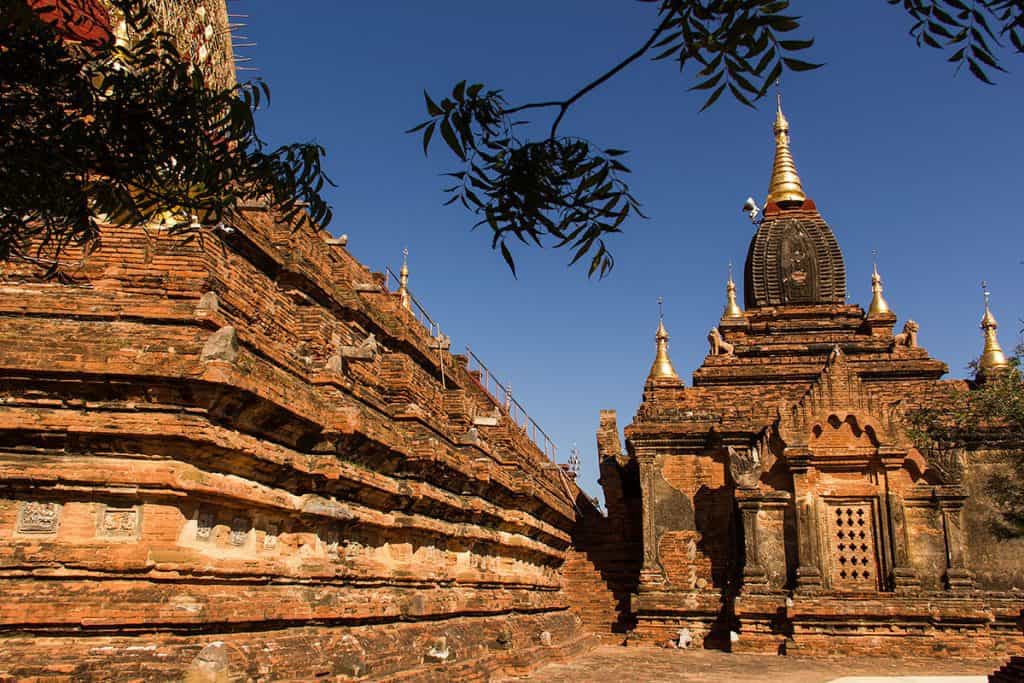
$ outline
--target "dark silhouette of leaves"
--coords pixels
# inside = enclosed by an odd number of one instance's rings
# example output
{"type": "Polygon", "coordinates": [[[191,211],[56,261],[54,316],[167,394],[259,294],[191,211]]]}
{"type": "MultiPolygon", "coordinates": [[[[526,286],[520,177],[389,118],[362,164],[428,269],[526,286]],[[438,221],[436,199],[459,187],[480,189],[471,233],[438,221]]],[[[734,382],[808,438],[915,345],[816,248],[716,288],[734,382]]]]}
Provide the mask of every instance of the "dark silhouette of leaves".
{"type": "MultiPolygon", "coordinates": [[[[113,5],[124,15],[132,40],[129,46],[117,44],[110,35],[90,28],[91,41],[65,40],[67,28],[80,18],[61,15],[57,6],[16,0],[1,0],[4,19],[0,24],[0,169],[0,258],[25,257],[48,265],[51,275],[58,272],[61,254],[67,246],[95,247],[101,223],[153,225],[188,240],[198,238],[216,227],[239,219],[239,201],[258,198],[291,222],[305,217],[326,226],[332,212],[320,193],[330,181],[322,169],[323,148],[310,142],[268,149],[255,130],[254,110],[270,101],[267,85],[258,81],[221,89],[206,83],[201,72],[179,54],[171,36],[159,31],[143,0],[114,0],[113,5]]],[[[63,4],[64,12],[74,12],[74,4],[63,4]]]]}
{"type": "MultiPolygon", "coordinates": [[[[432,118],[409,131],[423,131],[423,145],[426,153],[435,127],[439,125],[446,145],[466,167],[448,175],[458,180],[447,203],[459,202],[489,225],[506,261],[514,268],[504,240],[509,233],[522,241],[543,244],[541,237],[554,236],[553,246],[573,249],[572,264],[592,253],[589,274],[606,275],[614,263],[602,237],[617,231],[630,214],[643,215],[623,176],[629,169],[609,163],[612,150],[598,151],[592,143],[558,133],[565,116],[574,104],[643,56],[676,62],[681,72],[692,66],[693,90],[705,93],[701,112],[713,106],[726,92],[745,106],[754,106],[786,72],[807,72],[823,65],[800,57],[815,45],[812,37],[798,37],[802,17],[789,14],[790,0],[639,0],[657,6],[655,29],[637,50],[566,98],[510,106],[496,89],[483,94],[483,85],[459,83],[439,105],[426,95],[427,114],[432,118]],[[513,135],[514,115],[534,108],[556,111],[547,140],[522,140],[513,135]]],[[[1004,71],[996,53],[1005,38],[1016,53],[1024,52],[1024,0],[885,0],[901,7],[915,22],[910,32],[918,44],[953,51],[949,59],[983,82],[991,83],[991,72],[1004,71]]]]}
{"type": "Polygon", "coordinates": [[[541,246],[568,247],[573,253],[571,264],[591,255],[589,273],[604,276],[614,264],[603,237],[620,231],[620,226],[631,214],[643,215],[621,176],[630,170],[619,160],[626,152],[620,149],[602,150],[579,138],[555,136],[538,141],[521,140],[514,132],[518,122],[510,114],[500,90],[485,90],[483,85],[461,82],[435,108],[436,115],[407,132],[422,132],[424,148],[429,150],[431,130],[439,126],[445,145],[465,164],[461,170],[446,174],[456,182],[444,190],[450,194],[448,204],[457,202],[480,217],[474,227],[488,226],[492,233],[492,248],[498,249],[511,270],[517,272],[508,239],[541,246]]]}
{"type": "Polygon", "coordinates": [[[993,72],[1006,72],[996,54],[1005,47],[1001,39],[1008,40],[1014,52],[1024,54],[1024,0],[886,0],[891,5],[901,7],[914,21],[909,31],[919,45],[952,52],[948,59],[959,70],[965,66],[976,79],[992,85],[993,72]]]}

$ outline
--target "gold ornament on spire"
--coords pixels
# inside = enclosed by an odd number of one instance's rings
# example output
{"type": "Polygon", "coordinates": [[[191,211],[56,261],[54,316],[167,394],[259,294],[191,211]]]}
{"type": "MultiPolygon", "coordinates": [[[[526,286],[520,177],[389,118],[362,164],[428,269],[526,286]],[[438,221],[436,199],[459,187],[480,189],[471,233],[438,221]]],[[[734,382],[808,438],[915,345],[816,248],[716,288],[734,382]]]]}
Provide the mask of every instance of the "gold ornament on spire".
{"type": "Polygon", "coordinates": [[[408,248],[403,248],[403,263],[399,275],[399,291],[401,304],[403,308],[411,310],[411,298],[408,290],[409,270],[407,261],[408,259],[408,248]]]}
{"type": "Polygon", "coordinates": [[[985,341],[983,352],[979,361],[979,375],[985,376],[1007,368],[1009,364],[999,343],[997,336],[998,323],[991,312],[989,303],[990,295],[986,282],[982,282],[985,306],[984,313],[980,326],[983,331],[985,341]]]}
{"type": "Polygon", "coordinates": [[[722,317],[734,319],[739,318],[743,318],[743,311],[738,305],[736,299],[736,287],[733,281],[732,270],[732,264],[730,261],[729,266],[729,273],[726,290],[727,292],[727,302],[722,317]]]}
{"type": "Polygon", "coordinates": [[[790,149],[789,124],[782,111],[781,104],[781,95],[777,95],[777,114],[773,128],[776,144],[776,148],[768,196],[766,202],[770,203],[803,202],[806,198],[790,149]]]}
{"type": "Polygon", "coordinates": [[[881,277],[877,269],[877,261],[873,263],[872,284],[872,300],[870,304],[868,315],[887,314],[891,313],[889,306],[882,294],[883,290],[881,277]]]}
{"type": "Polygon", "coordinates": [[[659,325],[655,336],[656,346],[656,356],[649,375],[649,379],[679,379],[668,355],[668,346],[669,336],[663,322],[663,312],[662,310],[663,300],[660,296],[658,300],[659,306],[659,325]]]}

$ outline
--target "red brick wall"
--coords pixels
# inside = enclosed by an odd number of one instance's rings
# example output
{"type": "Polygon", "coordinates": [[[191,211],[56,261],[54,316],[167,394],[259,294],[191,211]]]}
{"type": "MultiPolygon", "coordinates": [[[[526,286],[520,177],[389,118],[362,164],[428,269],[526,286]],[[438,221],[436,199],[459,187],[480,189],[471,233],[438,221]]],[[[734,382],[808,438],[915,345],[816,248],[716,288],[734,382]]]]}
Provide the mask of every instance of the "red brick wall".
{"type": "Polygon", "coordinates": [[[312,678],[325,675],[481,680],[497,669],[515,669],[580,650],[589,643],[563,576],[578,512],[590,503],[506,416],[467,439],[474,416],[493,412],[494,404],[454,356],[437,353],[436,342],[388,292],[366,290],[381,281],[343,249],[304,227],[296,232],[254,207],[234,234],[186,246],[133,229],[104,229],[103,247],[76,270],[71,285],[42,280],[34,269],[7,263],[0,292],[0,655],[0,677],[54,676],[77,680],[180,680],[198,667],[223,665],[230,676],[312,678]],[[372,332],[381,345],[376,356],[328,361],[372,332]]]}

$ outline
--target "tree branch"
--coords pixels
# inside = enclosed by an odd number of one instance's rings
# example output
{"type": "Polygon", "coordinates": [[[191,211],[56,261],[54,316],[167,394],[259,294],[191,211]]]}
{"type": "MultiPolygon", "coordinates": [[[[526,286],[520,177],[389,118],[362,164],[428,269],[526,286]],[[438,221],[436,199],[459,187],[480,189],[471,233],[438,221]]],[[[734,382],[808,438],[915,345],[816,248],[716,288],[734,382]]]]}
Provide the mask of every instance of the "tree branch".
{"type": "Polygon", "coordinates": [[[613,77],[642,56],[653,46],[659,37],[672,23],[672,16],[671,12],[657,27],[649,38],[640,48],[609,70],[583,87],[567,99],[529,103],[504,110],[504,114],[508,115],[531,109],[558,107],[560,111],[552,125],[549,137],[553,139],[556,135],[558,126],[569,108],[576,102],[613,77]]]}
{"type": "Polygon", "coordinates": [[[637,50],[611,69],[582,88],[560,105],[560,111],[551,128],[550,137],[555,138],[558,127],[569,107],[587,94],[613,77],[642,56],[652,47],[659,37],[672,23],[673,13],[669,14],[653,32],[649,39],[637,50]]]}

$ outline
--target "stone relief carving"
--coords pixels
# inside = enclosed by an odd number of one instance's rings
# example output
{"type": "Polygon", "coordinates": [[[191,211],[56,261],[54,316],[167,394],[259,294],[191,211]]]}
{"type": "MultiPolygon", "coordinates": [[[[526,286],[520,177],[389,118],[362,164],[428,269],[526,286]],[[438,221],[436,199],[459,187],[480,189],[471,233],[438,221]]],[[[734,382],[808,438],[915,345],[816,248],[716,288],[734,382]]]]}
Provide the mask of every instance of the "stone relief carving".
{"type": "Polygon", "coordinates": [[[210,540],[212,535],[212,530],[216,523],[216,519],[214,513],[208,510],[201,510],[197,517],[196,536],[197,540],[206,541],[210,540]]]}
{"type": "Polygon", "coordinates": [[[777,273],[785,303],[812,303],[819,300],[819,288],[818,267],[815,248],[808,234],[798,222],[791,222],[786,228],[779,243],[778,266],[777,273]]]}
{"type": "Polygon", "coordinates": [[[930,467],[937,473],[944,484],[959,484],[963,482],[964,466],[964,457],[962,449],[956,448],[930,447],[925,450],[924,455],[930,467]]]}
{"type": "Polygon", "coordinates": [[[325,547],[326,553],[330,556],[337,557],[339,553],[340,537],[339,531],[334,525],[330,525],[323,528],[321,535],[321,539],[325,547]]]}
{"type": "Polygon", "coordinates": [[[248,539],[251,526],[249,519],[242,517],[235,517],[232,521],[229,539],[230,543],[235,546],[243,546],[248,539]]]}
{"type": "Polygon", "coordinates": [[[500,422],[502,415],[501,411],[498,406],[494,406],[492,411],[488,414],[476,415],[473,419],[473,425],[478,426],[497,426],[500,422]]]}
{"type": "Polygon", "coordinates": [[[375,358],[380,349],[380,344],[376,339],[375,334],[371,332],[358,346],[352,347],[341,347],[344,349],[353,349],[346,357],[361,357],[365,356],[371,359],[375,358]]]}
{"type": "Polygon", "coordinates": [[[725,355],[730,356],[734,354],[734,345],[725,341],[717,327],[713,327],[709,332],[708,337],[710,348],[710,355],[716,356],[719,355],[725,355]]]}
{"type": "Polygon", "coordinates": [[[229,362],[234,362],[238,356],[239,344],[236,329],[232,326],[225,326],[213,333],[204,345],[201,354],[201,361],[206,362],[218,360],[229,362]]]}
{"type": "Polygon", "coordinates": [[[46,502],[24,501],[21,506],[17,524],[17,532],[24,534],[54,534],[58,529],[61,505],[54,502],[46,502]]]}
{"type": "Polygon", "coordinates": [[[334,351],[325,363],[325,369],[337,372],[342,372],[341,337],[337,332],[331,334],[330,344],[330,348],[334,351]]]}
{"type": "Polygon", "coordinates": [[[338,372],[342,372],[344,360],[360,360],[371,361],[375,360],[378,354],[386,350],[373,333],[369,333],[358,345],[348,345],[342,344],[341,334],[333,333],[330,344],[334,351],[327,361],[325,366],[327,370],[332,370],[338,372]]]}
{"type": "Polygon", "coordinates": [[[894,335],[893,340],[895,346],[901,346],[909,348],[918,348],[917,336],[919,329],[919,325],[913,320],[908,320],[905,324],[901,333],[894,335]]]}
{"type": "Polygon", "coordinates": [[[219,310],[219,299],[217,294],[213,291],[206,291],[200,298],[195,309],[195,315],[199,316],[213,313],[219,310]]]}
{"type": "Polygon", "coordinates": [[[139,530],[140,512],[138,506],[126,507],[120,507],[104,506],[99,527],[99,536],[113,538],[133,538],[137,536],[139,530]]]}
{"type": "Polygon", "coordinates": [[[265,528],[265,534],[263,542],[263,546],[264,550],[272,550],[276,548],[278,543],[279,528],[277,524],[272,523],[268,523],[265,528]]]}
{"type": "Polygon", "coordinates": [[[729,470],[732,477],[740,488],[756,488],[762,471],[760,454],[757,446],[746,448],[737,449],[732,446],[728,446],[729,462],[729,470]]]}
{"type": "Polygon", "coordinates": [[[360,556],[365,551],[365,546],[359,542],[351,539],[342,540],[341,546],[344,551],[343,555],[345,560],[351,560],[360,556]]]}
{"type": "Polygon", "coordinates": [[[458,437],[458,443],[468,445],[478,445],[481,443],[478,430],[476,426],[472,426],[463,434],[458,437]]]}

